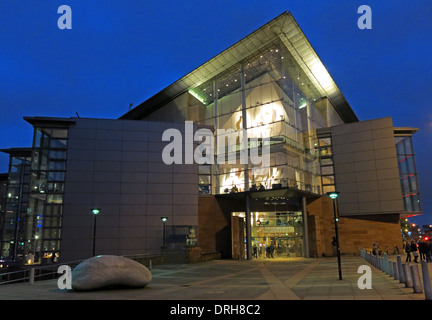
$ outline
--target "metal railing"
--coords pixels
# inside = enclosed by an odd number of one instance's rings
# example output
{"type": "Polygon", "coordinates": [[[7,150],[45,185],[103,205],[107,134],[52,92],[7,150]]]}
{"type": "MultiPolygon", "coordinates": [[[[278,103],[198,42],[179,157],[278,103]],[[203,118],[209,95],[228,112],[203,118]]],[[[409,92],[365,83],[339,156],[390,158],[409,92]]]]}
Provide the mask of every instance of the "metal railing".
{"type": "Polygon", "coordinates": [[[395,280],[396,280],[405,285],[406,288],[412,288],[414,293],[424,293],[425,297],[425,300],[432,300],[431,280],[430,279],[428,267],[428,262],[424,260],[420,261],[422,272],[422,278],[420,275],[418,264],[411,265],[407,262],[403,263],[399,254],[396,257],[396,261],[392,261],[388,259],[387,254],[381,255],[375,255],[370,251],[364,249],[360,249],[360,256],[373,266],[378,269],[384,272],[395,280]]]}

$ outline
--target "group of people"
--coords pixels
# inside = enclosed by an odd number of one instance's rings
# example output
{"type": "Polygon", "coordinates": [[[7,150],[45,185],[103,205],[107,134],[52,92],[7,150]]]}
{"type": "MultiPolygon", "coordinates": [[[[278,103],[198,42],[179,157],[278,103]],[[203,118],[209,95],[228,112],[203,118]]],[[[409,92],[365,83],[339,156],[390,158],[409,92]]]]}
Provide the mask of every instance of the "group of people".
{"type": "MultiPolygon", "coordinates": [[[[413,262],[418,263],[418,259],[420,258],[420,261],[432,262],[432,241],[419,241],[417,242],[413,240],[411,242],[407,241],[404,245],[404,250],[406,254],[406,262],[411,262],[413,259],[413,262]]],[[[381,255],[383,251],[379,248],[378,243],[373,243],[372,252],[373,255],[381,255]]],[[[399,250],[397,246],[395,246],[392,254],[399,254],[399,250]]],[[[388,255],[388,248],[386,245],[385,252],[388,255]]]]}
{"type": "Polygon", "coordinates": [[[405,244],[405,248],[404,248],[407,255],[406,258],[406,262],[411,262],[411,258],[413,257],[414,258],[413,262],[418,263],[418,259],[420,256],[420,261],[432,262],[432,243],[428,241],[420,241],[417,243],[414,241],[408,242],[408,240],[405,244]]]}
{"type": "MultiPolygon", "coordinates": [[[[380,248],[378,244],[379,243],[373,243],[372,252],[373,255],[381,255],[383,252],[380,248]]],[[[393,254],[400,254],[399,249],[397,245],[394,245],[393,252],[393,254]]],[[[389,254],[389,250],[388,245],[386,245],[384,251],[384,253],[388,255],[389,254]]]]}
{"type": "MultiPolygon", "coordinates": [[[[275,248],[273,244],[271,244],[265,248],[266,256],[266,258],[274,258],[274,254],[275,248]]],[[[253,258],[258,258],[258,249],[256,245],[254,245],[253,248],[253,258]]],[[[261,252],[261,247],[260,249],[260,254],[261,252]]]]}

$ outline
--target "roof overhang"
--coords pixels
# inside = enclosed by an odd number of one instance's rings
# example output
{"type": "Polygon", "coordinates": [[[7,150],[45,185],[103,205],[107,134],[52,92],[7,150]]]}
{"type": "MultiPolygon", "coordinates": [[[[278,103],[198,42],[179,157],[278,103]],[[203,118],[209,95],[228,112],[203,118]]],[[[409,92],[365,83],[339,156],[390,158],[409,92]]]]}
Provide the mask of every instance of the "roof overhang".
{"type": "Polygon", "coordinates": [[[31,156],[32,150],[32,148],[28,148],[24,147],[20,148],[18,146],[18,148],[0,149],[0,153],[1,152],[8,154],[13,157],[24,157],[31,156]]]}
{"type": "Polygon", "coordinates": [[[419,130],[418,128],[404,127],[396,127],[395,126],[394,131],[395,136],[411,136],[419,130]]]}
{"type": "Polygon", "coordinates": [[[52,127],[57,126],[63,127],[67,126],[76,122],[73,118],[68,118],[48,117],[41,117],[37,116],[35,117],[23,117],[23,119],[29,123],[34,126],[48,126],[52,127]]]}
{"type": "Polygon", "coordinates": [[[298,64],[320,92],[322,96],[326,96],[334,106],[336,110],[345,122],[355,122],[359,120],[341,92],[331,77],[290,12],[285,12],[280,15],[194,70],[120,117],[120,119],[126,119],[137,120],[143,118],[190,89],[194,88],[216,76],[223,71],[232,67],[245,59],[254,52],[262,50],[275,40],[279,40],[284,44],[298,64]]]}

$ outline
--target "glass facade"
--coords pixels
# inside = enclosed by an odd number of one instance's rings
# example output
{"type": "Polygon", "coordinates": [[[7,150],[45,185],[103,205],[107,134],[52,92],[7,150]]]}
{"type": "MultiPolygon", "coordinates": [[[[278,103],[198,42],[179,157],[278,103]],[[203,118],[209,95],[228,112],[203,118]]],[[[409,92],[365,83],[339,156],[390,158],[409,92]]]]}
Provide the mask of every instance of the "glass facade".
{"type": "Polygon", "coordinates": [[[30,185],[29,210],[28,217],[29,221],[33,221],[34,229],[31,235],[31,244],[28,249],[34,254],[35,263],[40,262],[45,263],[58,261],[60,247],[64,184],[65,179],[66,163],[67,138],[68,130],[65,128],[55,128],[35,127],[32,158],[30,185]]]}
{"type": "Polygon", "coordinates": [[[251,215],[253,218],[251,231],[252,237],[252,247],[257,250],[256,257],[302,257],[304,253],[303,249],[304,245],[303,240],[303,220],[301,212],[287,212],[252,212],[251,215]]]}
{"type": "Polygon", "coordinates": [[[316,88],[280,42],[275,42],[267,48],[194,88],[188,92],[197,99],[188,107],[191,111],[189,119],[200,125],[210,125],[221,130],[239,132],[245,130],[247,134],[249,151],[253,145],[252,138],[262,153],[264,138],[270,138],[270,162],[265,165],[257,164],[247,161],[247,165],[228,161],[232,155],[237,161],[240,156],[241,143],[240,136],[235,139],[227,139],[222,135],[217,135],[216,139],[224,139],[222,144],[215,143],[215,157],[219,159],[212,168],[212,183],[200,179],[200,183],[211,186],[211,193],[218,194],[258,189],[271,189],[277,187],[290,187],[320,195],[322,191],[318,153],[315,148],[316,138],[314,129],[328,126],[330,113],[334,124],[344,123],[336,113],[330,103],[326,104],[316,88]],[[224,156],[226,160],[224,164],[220,161],[224,156]]]}
{"type": "Polygon", "coordinates": [[[2,227],[1,257],[5,259],[23,259],[25,256],[25,252],[29,244],[29,234],[31,234],[33,226],[29,222],[27,218],[29,198],[29,188],[30,166],[31,161],[30,152],[26,154],[11,154],[10,158],[9,175],[5,205],[4,216],[2,227]]]}
{"type": "Polygon", "coordinates": [[[318,152],[321,172],[322,190],[323,194],[326,194],[328,192],[335,192],[335,179],[333,159],[332,144],[331,134],[324,134],[319,136],[316,145],[318,152]]]}
{"type": "Polygon", "coordinates": [[[63,128],[55,128],[35,127],[34,132],[33,148],[28,150],[26,155],[15,155],[11,152],[5,215],[3,223],[1,251],[2,258],[6,258],[25,264],[57,262],[59,256],[61,232],[64,184],[66,167],[67,129],[63,128]]]}
{"type": "Polygon", "coordinates": [[[420,198],[416,168],[415,163],[413,145],[411,136],[396,136],[395,139],[399,170],[404,207],[406,212],[413,212],[417,213],[421,212],[420,198]]]}

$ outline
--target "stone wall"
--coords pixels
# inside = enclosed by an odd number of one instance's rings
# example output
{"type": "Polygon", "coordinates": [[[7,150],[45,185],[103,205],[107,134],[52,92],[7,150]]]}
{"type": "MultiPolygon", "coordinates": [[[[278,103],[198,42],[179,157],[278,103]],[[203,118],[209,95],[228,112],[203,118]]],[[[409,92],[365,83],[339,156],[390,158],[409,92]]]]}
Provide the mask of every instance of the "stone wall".
{"type": "MultiPolygon", "coordinates": [[[[341,217],[338,222],[339,235],[339,239],[341,254],[358,254],[359,248],[371,248],[375,241],[379,244],[380,249],[384,251],[387,245],[389,253],[393,253],[394,246],[397,245],[401,253],[402,251],[402,239],[400,231],[399,217],[398,213],[389,215],[376,215],[357,217],[341,217]]],[[[310,236],[311,241],[311,246],[310,255],[319,257],[324,256],[335,256],[336,252],[335,247],[331,244],[335,233],[333,208],[332,199],[323,197],[311,202],[307,206],[310,236]]]]}

